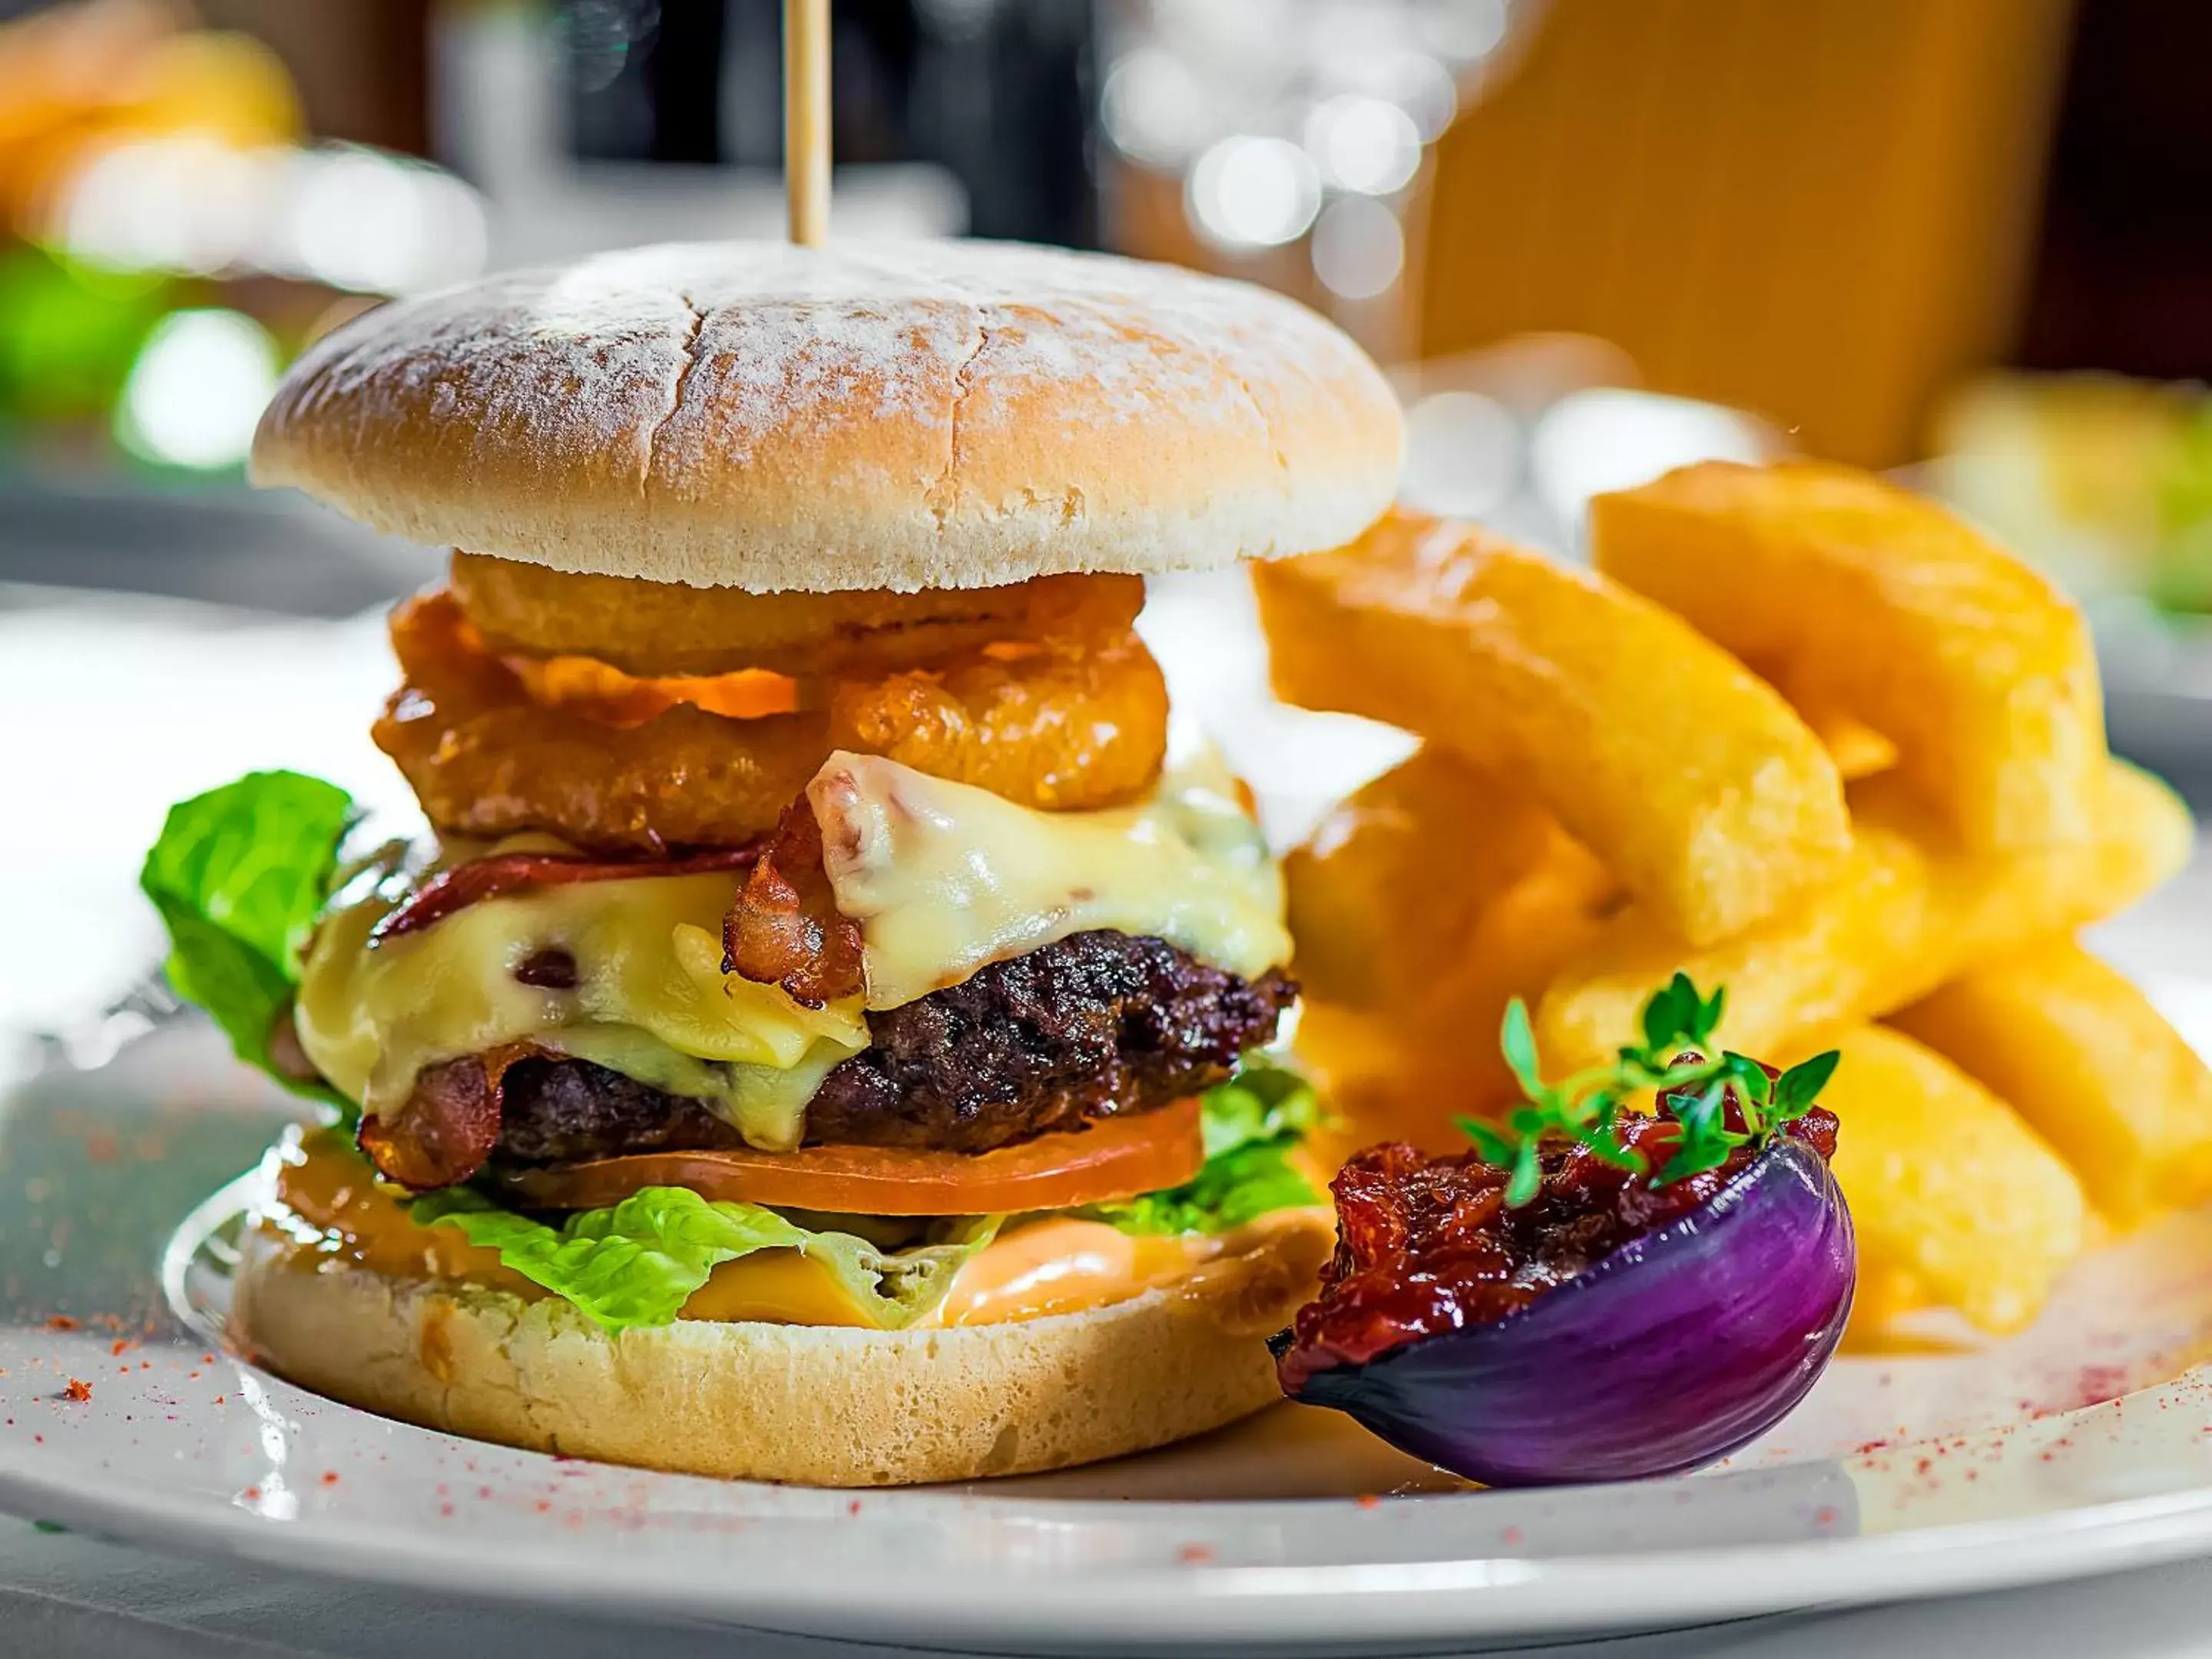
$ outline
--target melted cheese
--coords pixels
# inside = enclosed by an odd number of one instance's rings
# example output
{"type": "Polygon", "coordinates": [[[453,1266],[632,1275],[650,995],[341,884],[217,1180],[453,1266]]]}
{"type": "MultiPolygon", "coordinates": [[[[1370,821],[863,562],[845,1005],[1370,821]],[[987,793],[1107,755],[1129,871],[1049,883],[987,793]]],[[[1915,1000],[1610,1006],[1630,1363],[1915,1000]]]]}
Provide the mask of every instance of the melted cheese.
{"type": "Polygon", "coordinates": [[[832,756],[807,791],[823,829],[825,860],[840,910],[862,925],[869,1009],[893,1008],[967,979],[979,969],[1088,929],[1159,937],[1214,966],[1251,978],[1289,959],[1281,876],[1226,771],[1212,754],[1167,775],[1151,799],[1126,809],[1048,815],[1022,807],[981,789],[933,777],[883,757],[841,752],[832,756]]]}
{"type": "MultiPolygon", "coordinates": [[[[1089,1310],[1188,1279],[1207,1264],[1241,1255],[1271,1236],[1266,1219],[1235,1235],[1133,1238],[1097,1222],[1048,1216],[1012,1227],[963,1265],[941,1303],[919,1322],[923,1328],[977,1326],[1089,1310]]],[[[496,1252],[471,1244],[457,1228],[415,1222],[404,1196],[374,1180],[359,1158],[328,1137],[289,1143],[276,1152],[276,1199],[256,1217],[256,1224],[287,1242],[294,1264],[306,1270],[337,1259],[398,1279],[464,1280],[535,1300],[548,1292],[501,1266],[496,1252]]],[[[763,1250],[720,1265],[681,1311],[686,1320],[873,1328],[877,1322],[826,1270],[793,1249],[763,1250]]]]}
{"type": "MultiPolygon", "coordinates": [[[[335,900],[308,952],[295,1015],[303,1049],[335,1087],[374,1115],[403,1103],[422,1066],[526,1041],[708,1103],[757,1147],[787,1151],[803,1139],[805,1106],[829,1071],[870,1041],[863,1009],[890,1009],[966,979],[981,968],[1091,927],[1162,938],[1214,965],[1250,978],[1290,957],[1280,874],[1225,770],[1212,755],[1169,773],[1151,799],[1126,809],[1047,815],[878,757],[838,753],[810,786],[839,908],[862,924],[867,994],[815,1012],[772,988],[721,973],[720,926],[742,878],[734,872],[544,886],[475,903],[420,931],[368,946],[374,926],[404,897],[405,885],[372,868],[335,900]],[[577,964],[574,989],[533,988],[513,976],[525,959],[548,947],[565,951],[577,964]]],[[[533,836],[501,843],[493,851],[558,849],[533,836]]]]}
{"type": "Polygon", "coordinates": [[[368,881],[338,896],[307,954],[295,1015],[303,1049],[334,1086],[374,1114],[404,1101],[421,1066],[524,1040],[602,1063],[647,1082],[708,1101],[756,1146],[788,1150],[801,1139],[805,1104],[829,1068],[869,1042],[857,999],[810,1011],[780,990],[721,973],[720,924],[742,878],[732,872],[555,885],[479,902],[417,933],[368,945],[368,935],[398,896],[368,881]],[[533,988],[513,976],[524,959],[547,947],[567,951],[577,966],[574,989],[533,988]]]}

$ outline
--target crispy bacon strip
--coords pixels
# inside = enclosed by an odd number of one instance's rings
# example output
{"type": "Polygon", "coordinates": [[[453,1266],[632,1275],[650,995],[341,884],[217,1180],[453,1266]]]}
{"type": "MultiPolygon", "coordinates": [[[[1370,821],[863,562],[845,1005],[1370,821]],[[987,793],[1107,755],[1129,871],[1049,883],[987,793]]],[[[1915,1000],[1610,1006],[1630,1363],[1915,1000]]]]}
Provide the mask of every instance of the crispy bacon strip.
{"type": "Polygon", "coordinates": [[[811,805],[803,793],[782,811],[776,829],[725,920],[723,969],[755,982],[779,984],[795,1000],[811,1008],[858,994],[866,988],[860,924],[839,912],[824,866],[821,830],[811,805]]]}
{"type": "Polygon", "coordinates": [[[670,860],[593,860],[540,854],[498,854],[468,861],[437,872],[374,926],[368,938],[368,947],[423,929],[472,904],[526,889],[605,880],[681,876],[749,868],[761,854],[758,842],[670,860]]]}
{"type": "Polygon", "coordinates": [[[417,1192],[453,1185],[470,1179],[483,1166],[499,1139],[503,1110],[502,1088],[505,1072],[514,1063],[544,1051],[531,1043],[518,1043],[426,1067],[417,1076],[407,1100],[394,1112],[362,1116],[356,1137],[359,1148],[385,1178],[417,1192]]]}

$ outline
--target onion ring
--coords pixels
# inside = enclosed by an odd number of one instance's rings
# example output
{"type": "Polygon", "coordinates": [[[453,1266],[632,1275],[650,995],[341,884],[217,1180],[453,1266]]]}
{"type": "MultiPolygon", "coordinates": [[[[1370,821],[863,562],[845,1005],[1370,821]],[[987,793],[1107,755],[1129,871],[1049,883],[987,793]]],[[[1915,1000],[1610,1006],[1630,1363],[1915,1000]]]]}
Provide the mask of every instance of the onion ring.
{"type": "Polygon", "coordinates": [[[839,682],[831,690],[829,710],[831,741],[839,749],[883,756],[932,775],[975,786],[1041,811],[1097,809],[1136,798],[1155,781],[1165,750],[1169,696],[1159,666],[1133,632],[1125,630],[1102,641],[987,652],[943,668],[897,673],[875,682],[839,682]]]}
{"type": "Polygon", "coordinates": [[[783,807],[804,787],[831,750],[826,715],[804,713],[738,722],[679,704],[635,726],[617,727],[534,704],[513,672],[481,648],[452,595],[440,592],[409,600],[394,615],[390,630],[406,680],[372,731],[374,738],[408,778],[432,823],[442,831],[492,839],[527,830],[549,830],[588,850],[665,856],[672,849],[738,845],[773,829],[783,807]]]}
{"type": "Polygon", "coordinates": [[[827,708],[738,720],[678,702],[635,725],[613,725],[532,701],[522,679],[485,645],[450,592],[417,596],[394,612],[391,636],[406,678],[374,729],[374,738],[408,778],[432,823],[444,832],[494,838],[527,830],[550,830],[587,851],[666,856],[674,849],[735,846],[769,831],[836,748],[878,754],[1042,811],[1088,810],[1120,804],[1139,795],[1154,780],[1165,750],[1167,696],[1158,664],[1126,629],[1101,641],[997,645],[944,666],[829,684],[827,708]]]}
{"type": "Polygon", "coordinates": [[[495,649],[536,655],[588,657],[642,678],[709,676],[755,668],[793,676],[872,674],[939,662],[999,641],[1097,634],[1128,627],[1143,605],[1143,579],[1127,575],[1059,574],[996,587],[888,592],[749,593],[739,590],[568,573],[456,550],[450,584],[463,609],[495,649]]]}

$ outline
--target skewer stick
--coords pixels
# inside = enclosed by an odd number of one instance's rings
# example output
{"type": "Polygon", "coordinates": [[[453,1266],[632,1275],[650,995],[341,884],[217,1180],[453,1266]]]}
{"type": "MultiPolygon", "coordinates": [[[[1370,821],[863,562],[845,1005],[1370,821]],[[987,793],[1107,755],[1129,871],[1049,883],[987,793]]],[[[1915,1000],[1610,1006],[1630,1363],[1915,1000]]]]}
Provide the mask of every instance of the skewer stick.
{"type": "Polygon", "coordinates": [[[830,184],[830,0],[784,0],[785,92],[785,167],[790,240],[800,246],[820,246],[827,240],[830,184]]]}

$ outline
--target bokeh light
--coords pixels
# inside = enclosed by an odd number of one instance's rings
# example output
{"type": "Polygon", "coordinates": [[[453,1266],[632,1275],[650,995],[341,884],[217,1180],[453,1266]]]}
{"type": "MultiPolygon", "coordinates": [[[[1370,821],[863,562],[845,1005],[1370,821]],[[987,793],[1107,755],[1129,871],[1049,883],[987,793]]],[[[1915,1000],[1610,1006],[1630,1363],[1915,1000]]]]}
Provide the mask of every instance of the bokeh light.
{"type": "Polygon", "coordinates": [[[1405,264],[1405,241],[1399,218],[1390,207],[1368,196],[1341,196],[1323,210],[1314,226],[1310,252],[1316,275],[1326,288],[1341,298],[1356,301],[1372,299],[1389,291],[1398,282],[1405,264]]]}
{"type": "Polygon", "coordinates": [[[1314,109],[1306,124],[1305,143],[1328,183],[1341,189],[1368,195],[1389,195],[1405,187],[1419,168],[1422,148],[1421,135],[1412,116],[1398,105],[1385,99],[1363,94],[1343,94],[1328,100],[1314,109]]]}
{"type": "Polygon", "coordinates": [[[1188,204],[1193,222],[1209,242],[1227,249],[1251,249],[1284,245],[1297,240],[1313,223],[1321,204],[1322,184],[1312,160],[1300,146],[1280,138],[1242,135],[1222,140],[1202,155],[1193,169],[1188,188],[1188,204]]]}
{"type": "Polygon", "coordinates": [[[164,318],[151,331],[128,374],[115,418],[116,440],[131,453],[155,464],[196,470],[224,469],[243,462],[258,419],[276,383],[279,355],[274,339],[258,322],[237,311],[222,308],[180,310],[164,318]]]}
{"type": "Polygon", "coordinates": [[[1495,511],[1512,495],[1520,484],[1523,457],[1520,425],[1503,404],[1482,392],[1450,389],[1423,397],[1408,410],[1407,453],[1401,495],[1408,506],[1445,516],[1481,518],[1495,511]]]}
{"type": "Polygon", "coordinates": [[[1165,168],[1179,166],[1197,150],[1207,135],[1202,90],[1190,67],[1177,55],[1159,47],[1143,47],[1126,54],[1110,70],[1100,94],[1100,121],[1107,137],[1121,153],[1146,166],[1165,168]]]}

